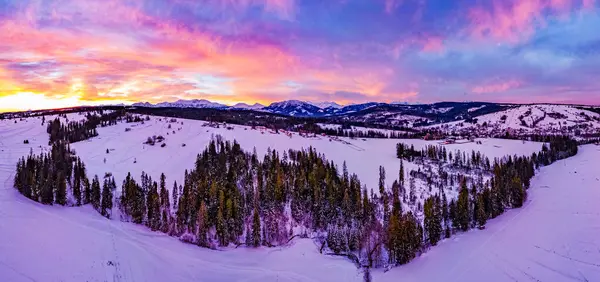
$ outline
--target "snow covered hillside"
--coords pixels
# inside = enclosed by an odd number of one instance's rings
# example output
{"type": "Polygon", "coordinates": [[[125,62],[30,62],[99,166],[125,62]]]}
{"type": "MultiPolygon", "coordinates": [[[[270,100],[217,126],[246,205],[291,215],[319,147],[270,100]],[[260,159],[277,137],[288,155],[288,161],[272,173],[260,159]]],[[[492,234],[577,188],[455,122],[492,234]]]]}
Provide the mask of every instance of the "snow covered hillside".
{"type": "MultiPolygon", "coordinates": [[[[159,232],[153,232],[141,225],[105,219],[89,206],[77,207],[45,206],[23,197],[11,186],[17,159],[32,150],[36,153],[48,147],[48,133],[38,117],[15,122],[11,120],[0,120],[0,277],[0,281],[361,281],[363,275],[346,259],[321,255],[311,239],[299,239],[287,248],[229,248],[223,251],[213,251],[186,244],[159,232]]],[[[592,162],[600,159],[599,146],[585,146],[577,156],[544,168],[533,180],[529,199],[524,208],[511,211],[489,222],[486,230],[461,233],[433,248],[407,265],[395,268],[385,273],[381,270],[374,270],[374,281],[510,281],[527,279],[542,281],[562,281],[569,278],[582,281],[593,281],[600,279],[597,231],[598,214],[595,199],[600,198],[598,174],[592,162]]],[[[332,138],[323,136],[307,138],[291,132],[276,133],[265,129],[231,125],[218,125],[199,121],[153,117],[144,123],[119,123],[114,126],[97,128],[100,136],[71,145],[85,162],[90,175],[112,172],[119,186],[128,171],[137,179],[143,170],[156,179],[164,172],[169,183],[183,181],[183,170],[192,168],[196,154],[203,150],[213,136],[218,134],[229,140],[237,139],[243,149],[263,155],[270,148],[280,151],[313,147],[340,166],[346,160],[350,172],[357,173],[363,183],[377,191],[378,165],[383,165],[388,173],[386,187],[395,179],[400,165],[395,153],[398,142],[414,145],[416,149],[439,144],[434,141],[412,140],[332,138]],[[153,135],[163,135],[165,147],[142,144],[153,135]]],[[[480,139],[481,145],[474,142],[446,145],[449,150],[480,151],[491,159],[508,155],[528,155],[541,149],[541,143],[494,139],[480,139]]],[[[417,169],[417,164],[405,162],[405,169],[417,169]]],[[[72,121],[80,115],[68,115],[72,121]]]]}
{"type": "Polygon", "coordinates": [[[552,105],[540,104],[538,105],[524,105],[497,112],[476,117],[476,123],[471,123],[463,121],[451,122],[446,124],[431,126],[433,128],[440,128],[451,131],[459,131],[463,132],[474,131],[478,131],[494,133],[500,133],[508,131],[514,133],[552,134],[571,133],[585,134],[586,133],[598,133],[600,130],[600,114],[578,108],[568,105],[552,105]]]}
{"type": "MultiPolygon", "coordinates": [[[[88,205],[80,207],[45,206],[25,198],[12,187],[15,165],[19,157],[47,147],[48,136],[38,117],[24,121],[0,120],[0,214],[0,281],[20,282],[25,281],[182,281],[360,281],[361,275],[354,265],[341,258],[328,257],[318,253],[318,247],[309,239],[298,240],[288,248],[232,249],[224,252],[214,251],[183,243],[162,233],[152,232],[143,226],[104,218],[88,205]],[[24,138],[28,138],[30,144],[23,144],[24,138]]],[[[118,134],[114,134],[115,142],[119,139],[118,134]]],[[[103,170],[88,167],[92,170],[103,170]]],[[[167,163],[164,168],[173,163],[167,163]]]]}

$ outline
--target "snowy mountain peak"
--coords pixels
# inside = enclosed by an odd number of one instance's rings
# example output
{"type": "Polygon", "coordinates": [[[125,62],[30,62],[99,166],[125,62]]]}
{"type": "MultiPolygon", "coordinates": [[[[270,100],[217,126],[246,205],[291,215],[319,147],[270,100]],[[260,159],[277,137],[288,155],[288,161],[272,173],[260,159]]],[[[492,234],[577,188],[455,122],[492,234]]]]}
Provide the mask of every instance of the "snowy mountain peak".
{"type": "Polygon", "coordinates": [[[323,109],[303,101],[295,100],[286,100],[288,101],[275,102],[268,106],[263,109],[265,110],[274,113],[287,115],[292,116],[315,116],[323,114],[323,109]]]}
{"type": "Polygon", "coordinates": [[[268,106],[271,107],[296,107],[303,106],[307,105],[312,106],[312,105],[306,102],[301,101],[297,100],[284,100],[286,101],[274,102],[268,106]]]}
{"type": "Polygon", "coordinates": [[[231,108],[240,109],[259,110],[265,107],[265,106],[259,103],[254,103],[256,104],[251,105],[244,103],[238,103],[234,105],[231,108]]]}
{"type": "Polygon", "coordinates": [[[311,104],[322,109],[331,108],[335,109],[339,109],[343,107],[342,105],[335,103],[337,102],[333,102],[329,101],[331,102],[308,102],[311,104]]]}
{"type": "Polygon", "coordinates": [[[133,104],[133,106],[144,107],[163,107],[186,108],[227,108],[227,106],[222,104],[209,101],[204,99],[200,99],[186,100],[181,99],[174,102],[161,102],[156,104],[152,104],[148,102],[138,103],[133,104]]]}

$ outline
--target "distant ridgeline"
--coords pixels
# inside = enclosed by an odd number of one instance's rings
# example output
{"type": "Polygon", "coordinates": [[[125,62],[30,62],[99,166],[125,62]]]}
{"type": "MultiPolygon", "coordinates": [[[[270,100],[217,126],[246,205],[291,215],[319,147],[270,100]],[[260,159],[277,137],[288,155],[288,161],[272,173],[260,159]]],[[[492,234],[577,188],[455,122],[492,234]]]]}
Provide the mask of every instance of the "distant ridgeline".
{"type": "MultiPolygon", "coordinates": [[[[565,111],[549,112],[529,126],[518,128],[499,128],[497,123],[477,122],[484,115],[503,112],[529,105],[515,105],[477,102],[444,102],[431,104],[405,105],[378,103],[369,103],[347,106],[340,109],[321,109],[302,102],[297,103],[310,106],[315,112],[307,116],[297,116],[287,111],[279,112],[269,106],[259,110],[240,109],[232,107],[208,108],[157,107],[117,106],[82,107],[53,110],[46,110],[0,114],[0,119],[95,111],[112,111],[131,114],[149,115],[190,119],[250,126],[263,126],[274,131],[283,130],[300,132],[320,135],[339,136],[354,138],[443,139],[451,135],[466,137],[493,137],[498,138],[532,140],[537,129],[536,124],[548,116],[560,123],[568,118],[565,111]],[[448,122],[458,122],[458,129],[448,122]],[[332,124],[336,127],[323,126],[318,124],[332,124]],[[429,125],[442,125],[436,128],[429,125]],[[463,129],[462,125],[471,125],[463,129]]],[[[552,134],[577,136],[577,140],[582,143],[600,142],[600,131],[585,123],[562,127],[552,134]]],[[[73,140],[82,140],[95,133],[86,125],[73,125],[75,131],[69,138],[73,140]]],[[[589,122],[600,121],[599,117],[592,117],[591,114],[600,112],[599,108],[589,107],[571,107],[582,112],[578,116],[585,116],[589,122]],[[586,115],[583,111],[590,111],[586,115]]],[[[498,117],[503,125],[508,117],[506,114],[498,117]]],[[[55,129],[55,138],[61,138],[60,129],[55,129]]],[[[521,123],[525,122],[522,115],[521,123]]]]}
{"type": "MultiPolygon", "coordinates": [[[[509,157],[492,163],[475,152],[468,159],[465,154],[446,155],[443,148],[432,146],[420,151],[402,145],[402,153],[396,152],[399,158],[414,161],[434,160],[441,163],[448,163],[448,158],[460,170],[474,169],[485,171],[491,175],[489,182],[468,189],[466,177],[460,177],[460,190],[457,200],[453,199],[448,203],[444,189],[423,201],[424,218],[422,223],[411,209],[402,210],[407,197],[414,203],[414,193],[406,192],[403,166],[390,190],[385,185],[386,171],[380,166],[379,195],[361,183],[357,175],[348,173],[344,162],[341,169],[312,148],[299,151],[291,149],[281,154],[270,149],[261,160],[256,153],[245,152],[236,141],[226,141],[217,135],[197,157],[194,167],[184,173],[184,183],[174,183],[169,193],[166,175],[162,174],[158,182],[143,172],[139,184],[129,173],[122,184],[121,194],[113,200],[116,184],[111,174],[105,175],[102,189],[97,175],[90,183],[84,164],[69,147],[69,143],[92,137],[95,126],[103,124],[104,118],[89,117],[82,124],[64,125],[54,121],[48,126],[52,148],[49,152],[22,158],[17,162],[14,186],[26,197],[45,204],[78,205],[90,203],[106,217],[111,217],[113,201],[120,210],[122,218],[177,237],[183,241],[210,248],[245,245],[249,247],[286,245],[294,236],[311,237],[321,245],[320,251],[329,254],[344,255],[363,267],[376,267],[406,263],[438,242],[441,238],[476,227],[483,228],[487,220],[502,214],[506,208],[520,208],[526,199],[530,181],[535,172],[535,168],[577,154],[577,143],[568,137],[557,136],[547,137],[548,146],[530,157],[509,157]]],[[[418,175],[410,174],[408,190],[412,190],[412,182],[418,175]]],[[[107,119],[106,124],[119,119],[119,115],[107,119]]]]}

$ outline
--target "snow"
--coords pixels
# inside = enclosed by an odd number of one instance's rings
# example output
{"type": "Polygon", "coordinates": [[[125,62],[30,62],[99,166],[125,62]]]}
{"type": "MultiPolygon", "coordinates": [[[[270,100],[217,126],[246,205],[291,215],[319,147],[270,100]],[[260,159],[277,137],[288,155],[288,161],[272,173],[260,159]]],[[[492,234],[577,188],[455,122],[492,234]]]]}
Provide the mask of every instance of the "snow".
{"type": "MultiPolygon", "coordinates": [[[[183,243],[174,238],[158,232],[153,232],[142,226],[103,218],[89,206],[77,207],[45,206],[23,197],[12,187],[13,175],[17,159],[31,150],[36,151],[47,145],[48,135],[38,118],[16,123],[12,120],[0,121],[0,226],[0,281],[20,282],[25,281],[158,281],[360,281],[361,275],[354,265],[341,258],[325,256],[318,253],[318,247],[309,239],[295,240],[291,246],[286,248],[232,249],[224,251],[214,251],[183,243]],[[23,138],[28,138],[31,144],[23,144],[23,138]]],[[[98,139],[101,143],[107,139],[98,139]]],[[[91,166],[87,166],[91,170],[96,170],[91,166]]]]}
{"type": "Polygon", "coordinates": [[[335,102],[308,102],[311,104],[319,108],[323,109],[328,108],[339,109],[343,107],[342,105],[338,104],[335,102]]]}
{"type": "Polygon", "coordinates": [[[424,111],[427,113],[445,113],[453,109],[455,107],[444,107],[440,108],[435,108],[430,110],[424,111]]]}
{"type": "MultiPolygon", "coordinates": [[[[386,180],[389,187],[394,181],[399,170],[400,163],[396,156],[396,144],[402,142],[414,146],[418,149],[431,145],[438,145],[438,141],[428,141],[412,139],[364,139],[334,138],[320,136],[305,138],[293,132],[291,138],[284,134],[276,134],[266,130],[253,130],[249,127],[236,125],[227,125],[233,130],[228,130],[224,125],[219,128],[201,126],[207,123],[202,121],[177,119],[176,123],[167,123],[165,118],[152,117],[152,120],[143,124],[131,124],[121,123],[117,125],[98,129],[99,137],[72,144],[77,153],[85,162],[89,170],[93,170],[95,174],[102,175],[106,172],[112,172],[117,183],[121,183],[128,171],[138,179],[143,170],[156,180],[164,172],[171,187],[174,180],[182,184],[185,169],[192,169],[197,154],[205,148],[212,137],[218,134],[231,141],[236,140],[245,151],[252,152],[254,147],[261,158],[269,148],[277,150],[281,154],[291,148],[297,150],[311,146],[341,167],[346,160],[349,173],[357,173],[362,183],[376,190],[379,176],[378,167],[383,164],[388,175],[386,180]],[[148,136],[161,135],[165,138],[166,147],[143,145],[148,136]],[[132,129],[128,132],[124,132],[127,127],[132,129]],[[106,149],[110,149],[110,153],[106,155],[106,149]],[[172,128],[168,129],[169,124],[172,128]]],[[[530,155],[541,150],[541,143],[498,139],[481,139],[482,144],[470,143],[449,145],[448,149],[452,151],[458,150],[470,152],[473,150],[480,151],[491,159],[502,157],[508,154],[530,155]]],[[[409,164],[407,168],[417,169],[415,165],[409,164]]]]}
{"type": "Polygon", "coordinates": [[[541,130],[558,129],[565,126],[570,126],[587,123],[594,128],[600,128],[600,114],[585,110],[578,109],[573,106],[565,105],[550,105],[541,104],[537,105],[526,105],[513,108],[507,110],[484,115],[477,117],[479,125],[486,122],[490,125],[497,125],[504,129],[510,128],[517,129],[528,129],[537,128],[541,130]],[[501,117],[506,114],[506,121],[502,123],[501,117]],[[524,126],[520,118],[522,116],[526,126],[524,126]],[[591,118],[589,121],[581,112],[591,118]],[[557,116],[563,116],[563,119],[557,116]]]}
{"type": "MultiPolygon", "coordinates": [[[[160,233],[150,231],[141,226],[103,218],[89,206],[79,207],[44,206],[24,198],[12,187],[13,175],[17,159],[32,149],[36,152],[47,146],[48,137],[38,117],[24,121],[0,120],[0,260],[0,281],[280,281],[362,281],[362,274],[348,260],[321,255],[311,239],[295,240],[290,247],[250,249],[244,248],[213,251],[186,244],[160,233]],[[29,139],[30,144],[23,144],[23,139],[29,139]]],[[[488,223],[486,230],[459,234],[435,247],[409,264],[388,271],[374,270],[374,281],[535,281],[600,280],[598,225],[599,219],[597,204],[600,194],[596,162],[600,159],[600,146],[583,146],[579,155],[545,168],[533,179],[528,201],[524,208],[510,211],[488,223]]],[[[258,154],[264,154],[268,147],[281,151],[290,148],[298,149],[312,146],[340,165],[346,159],[349,172],[356,172],[363,183],[374,188],[377,184],[379,164],[385,165],[390,185],[400,167],[395,155],[395,143],[403,142],[419,148],[437,142],[424,140],[356,139],[342,138],[338,141],[329,141],[329,137],[304,138],[294,133],[291,137],[234,125],[232,130],[202,126],[206,122],[177,119],[177,123],[167,123],[164,118],[152,117],[151,121],[141,124],[120,123],[115,126],[100,128],[98,137],[71,145],[87,165],[88,173],[113,172],[119,185],[129,170],[137,179],[143,169],[155,179],[164,171],[169,182],[183,178],[183,170],[192,168],[196,154],[202,150],[213,135],[219,134],[229,140],[236,139],[246,151],[256,147],[258,154]],[[141,144],[148,136],[161,134],[166,138],[166,148],[141,144]]],[[[482,144],[471,143],[448,145],[450,150],[477,150],[492,158],[511,154],[528,155],[541,149],[541,143],[494,139],[481,139],[482,144]]]]}
{"type": "Polygon", "coordinates": [[[233,104],[232,108],[241,109],[259,110],[265,107],[265,106],[259,103],[254,103],[256,104],[251,105],[244,103],[238,103],[234,105],[233,104]]]}
{"type": "Polygon", "coordinates": [[[141,103],[136,103],[132,106],[149,107],[166,107],[189,108],[224,108],[229,107],[223,104],[212,102],[204,99],[200,99],[187,100],[181,99],[174,102],[161,102],[153,105],[147,102],[141,103]]]}
{"type": "Polygon", "coordinates": [[[472,112],[482,109],[486,107],[486,105],[481,105],[483,106],[469,108],[467,111],[470,113],[471,112],[472,112]]]}

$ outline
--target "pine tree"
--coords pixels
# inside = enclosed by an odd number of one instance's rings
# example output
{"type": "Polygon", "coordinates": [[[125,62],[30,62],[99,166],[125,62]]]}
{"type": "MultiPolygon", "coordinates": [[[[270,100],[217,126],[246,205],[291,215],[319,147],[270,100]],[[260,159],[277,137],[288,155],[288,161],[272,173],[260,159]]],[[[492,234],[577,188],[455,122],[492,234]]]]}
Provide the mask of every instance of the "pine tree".
{"type": "Polygon", "coordinates": [[[98,211],[100,211],[101,199],[101,191],[99,179],[97,175],[95,175],[92,181],[91,188],[91,203],[94,208],[98,211]]]}
{"type": "Polygon", "coordinates": [[[89,204],[91,201],[91,188],[89,180],[87,177],[84,177],[82,181],[83,185],[84,193],[84,204],[89,204]]]}
{"type": "Polygon", "coordinates": [[[169,233],[170,223],[171,212],[169,192],[166,187],[166,177],[161,173],[160,202],[160,208],[162,216],[160,222],[161,227],[160,228],[162,232],[169,233]]]}
{"type": "Polygon", "coordinates": [[[174,208],[178,207],[178,186],[176,180],[172,189],[173,205],[174,208]]]}
{"type": "Polygon", "coordinates": [[[520,178],[516,176],[512,179],[512,180],[510,188],[511,196],[510,194],[511,198],[512,207],[514,208],[518,208],[522,207],[527,195],[520,178]]]}
{"type": "Polygon", "coordinates": [[[477,206],[476,214],[477,222],[477,226],[480,230],[481,229],[485,228],[485,226],[487,219],[487,214],[485,210],[485,205],[484,198],[482,194],[479,194],[477,198],[478,203],[477,206]]]}
{"type": "Polygon", "coordinates": [[[64,205],[66,204],[66,193],[67,185],[66,180],[63,173],[59,171],[58,176],[58,181],[56,190],[55,195],[55,200],[57,204],[64,205]]]}
{"type": "Polygon", "coordinates": [[[207,233],[209,228],[208,217],[208,213],[206,205],[204,201],[202,201],[200,207],[198,211],[197,221],[197,229],[198,227],[197,236],[197,244],[200,246],[204,247],[208,247],[207,233]]]}
{"type": "Polygon", "coordinates": [[[426,199],[424,206],[424,228],[429,239],[429,243],[433,246],[437,245],[437,243],[440,239],[442,233],[441,218],[439,210],[439,199],[437,196],[433,196],[426,199]]]}
{"type": "Polygon", "coordinates": [[[406,195],[405,184],[405,176],[403,160],[401,159],[400,163],[399,176],[398,183],[399,181],[399,195],[405,200],[406,198],[405,193],[406,195]]]}
{"type": "Polygon", "coordinates": [[[254,210],[253,214],[252,235],[251,246],[256,247],[260,246],[261,240],[260,234],[261,232],[261,225],[259,213],[257,207],[255,207],[254,210]]]}
{"type": "Polygon", "coordinates": [[[113,200],[112,183],[114,182],[114,178],[111,182],[111,179],[107,178],[105,178],[102,190],[101,211],[102,215],[108,218],[110,218],[112,214],[113,200]]]}
{"type": "Polygon", "coordinates": [[[74,172],[72,192],[75,201],[75,205],[80,206],[82,202],[81,191],[82,182],[81,181],[82,176],[81,173],[82,171],[81,166],[82,166],[81,162],[79,158],[78,157],[75,163],[74,168],[74,172]]]}
{"type": "Polygon", "coordinates": [[[457,223],[459,227],[462,231],[467,231],[470,226],[471,215],[469,199],[469,193],[466,185],[466,181],[463,179],[461,187],[459,193],[458,199],[456,203],[456,217],[457,223]]]}
{"type": "Polygon", "coordinates": [[[146,206],[147,204],[147,220],[146,224],[154,231],[160,229],[160,216],[161,218],[160,208],[159,195],[157,191],[157,183],[155,182],[150,185],[147,195],[146,206]]]}

